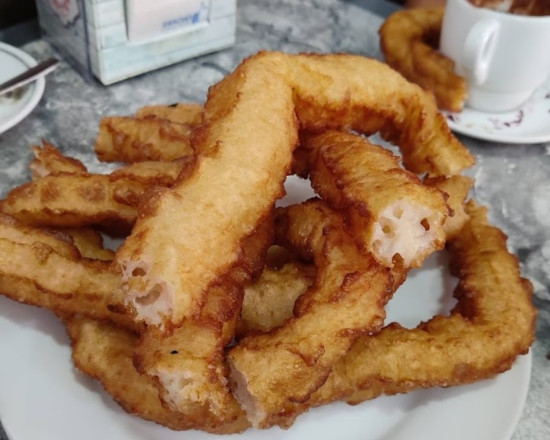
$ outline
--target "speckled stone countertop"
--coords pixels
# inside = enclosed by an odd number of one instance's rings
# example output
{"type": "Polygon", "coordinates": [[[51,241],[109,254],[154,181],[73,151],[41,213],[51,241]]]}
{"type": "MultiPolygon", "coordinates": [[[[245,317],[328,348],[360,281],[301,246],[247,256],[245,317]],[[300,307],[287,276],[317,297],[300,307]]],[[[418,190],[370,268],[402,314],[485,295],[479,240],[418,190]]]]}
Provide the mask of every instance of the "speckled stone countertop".
{"type": "MultiPolygon", "coordinates": [[[[10,188],[29,180],[28,163],[31,157],[29,147],[43,138],[58,146],[65,152],[91,165],[91,170],[105,170],[94,157],[93,144],[101,117],[107,115],[128,115],[145,104],[184,101],[203,102],[208,87],[229,72],[245,57],[263,49],[273,49],[291,52],[348,52],[380,58],[377,32],[383,18],[376,14],[384,14],[395,7],[378,0],[345,2],[333,0],[239,0],[237,42],[233,48],[185,62],[108,87],[87,83],[65,63],[48,77],[45,93],[37,108],[23,121],[0,136],[0,196],[4,196],[10,188]],[[369,11],[358,5],[370,7],[369,11]]],[[[522,266],[523,275],[531,280],[535,289],[534,301],[539,311],[535,342],[532,348],[532,377],[525,407],[512,439],[517,440],[546,439],[550,438],[550,333],[550,143],[534,145],[509,145],[482,141],[459,135],[461,140],[477,157],[477,163],[471,172],[477,180],[473,192],[478,201],[490,206],[490,220],[509,235],[509,248],[519,256],[522,266]]],[[[44,41],[34,41],[22,48],[36,58],[41,59],[55,52],[44,41]]],[[[498,411],[497,407],[485,411],[498,411]]]]}

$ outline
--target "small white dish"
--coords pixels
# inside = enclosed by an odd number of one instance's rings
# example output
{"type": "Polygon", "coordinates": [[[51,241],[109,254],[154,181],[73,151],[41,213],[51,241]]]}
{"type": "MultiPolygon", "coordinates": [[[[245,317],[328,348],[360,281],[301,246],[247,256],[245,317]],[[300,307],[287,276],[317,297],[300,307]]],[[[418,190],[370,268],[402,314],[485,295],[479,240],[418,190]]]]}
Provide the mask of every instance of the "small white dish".
{"type": "Polygon", "coordinates": [[[530,144],[550,142],[550,78],[538,89],[524,105],[513,111],[501,113],[487,113],[465,107],[461,113],[443,112],[452,131],[479,139],[510,144],[530,144]]]}
{"type": "MultiPolygon", "coordinates": [[[[44,92],[45,86],[45,78],[42,77],[21,89],[21,94],[15,99],[4,96],[0,97],[0,133],[4,132],[18,123],[26,117],[37,105],[44,92]]],[[[26,53],[17,48],[4,43],[0,42],[0,83],[1,83],[21,73],[37,64],[36,60],[26,53]]]]}

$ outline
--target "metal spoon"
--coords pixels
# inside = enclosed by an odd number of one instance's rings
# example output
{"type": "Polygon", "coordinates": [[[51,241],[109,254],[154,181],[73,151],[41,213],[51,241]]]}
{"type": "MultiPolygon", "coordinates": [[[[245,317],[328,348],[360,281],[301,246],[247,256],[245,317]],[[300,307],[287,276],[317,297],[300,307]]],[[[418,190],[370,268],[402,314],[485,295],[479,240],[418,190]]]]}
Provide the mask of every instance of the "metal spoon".
{"type": "Polygon", "coordinates": [[[52,57],[45,60],[32,67],[20,74],[1,84],[0,85],[0,96],[25,85],[53,71],[59,63],[57,59],[52,57]]]}

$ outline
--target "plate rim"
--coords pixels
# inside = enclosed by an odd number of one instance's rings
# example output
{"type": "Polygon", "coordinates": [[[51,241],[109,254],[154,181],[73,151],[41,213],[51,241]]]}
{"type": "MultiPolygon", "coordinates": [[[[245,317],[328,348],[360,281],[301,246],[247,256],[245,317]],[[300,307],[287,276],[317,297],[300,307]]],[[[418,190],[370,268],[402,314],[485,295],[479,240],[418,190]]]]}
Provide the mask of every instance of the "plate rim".
{"type": "MultiPolygon", "coordinates": [[[[23,120],[36,107],[44,93],[45,87],[45,77],[41,77],[34,81],[32,94],[27,104],[16,113],[4,121],[0,121],[0,134],[5,132],[23,120]]],[[[0,53],[5,52],[21,60],[27,67],[32,67],[38,63],[31,55],[16,47],[0,41],[0,53]]]]}
{"type": "Polygon", "coordinates": [[[528,145],[550,142],[550,132],[545,135],[531,135],[523,137],[519,137],[516,135],[511,134],[503,135],[499,135],[488,133],[484,133],[477,130],[473,130],[459,125],[449,119],[447,115],[452,113],[444,113],[444,116],[450,129],[457,133],[481,140],[501,143],[505,144],[528,145]]]}
{"type": "MultiPolygon", "coordinates": [[[[449,127],[452,131],[460,134],[469,136],[476,139],[507,144],[518,144],[529,145],[550,142],[550,124],[547,133],[540,134],[527,134],[523,135],[516,133],[503,132],[497,133],[490,133],[471,128],[458,124],[448,116],[453,115],[459,116],[465,112],[470,111],[489,116],[497,116],[501,114],[497,112],[485,112],[478,110],[469,108],[466,103],[462,112],[441,111],[449,127]]],[[[543,82],[528,101],[516,109],[516,111],[523,109],[524,107],[540,89],[547,89],[550,93],[550,74],[547,79],[543,82]]]]}

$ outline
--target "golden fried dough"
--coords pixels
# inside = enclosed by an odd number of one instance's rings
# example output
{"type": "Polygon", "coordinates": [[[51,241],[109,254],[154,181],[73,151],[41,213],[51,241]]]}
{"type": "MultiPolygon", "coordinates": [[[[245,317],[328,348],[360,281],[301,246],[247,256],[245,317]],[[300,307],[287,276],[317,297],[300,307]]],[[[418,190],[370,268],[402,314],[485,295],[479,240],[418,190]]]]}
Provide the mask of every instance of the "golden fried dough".
{"type": "Polygon", "coordinates": [[[76,229],[66,229],[62,231],[66,233],[72,238],[74,244],[80,253],[82,257],[94,260],[111,261],[114,259],[114,251],[110,249],[106,249],[103,244],[103,236],[97,230],[89,228],[82,228],[76,229]]]}
{"type": "Polygon", "coordinates": [[[67,313],[79,313],[97,319],[110,321],[127,328],[136,329],[140,327],[127,315],[120,312],[123,299],[119,275],[112,270],[109,262],[90,260],[82,257],[66,234],[58,236],[3,220],[0,224],[0,294],[17,301],[50,309],[56,312],[67,313]]]}
{"type": "Polygon", "coordinates": [[[156,386],[148,376],[139,374],[132,365],[132,357],[138,338],[128,331],[108,324],[79,317],[74,317],[67,320],[67,330],[73,342],[73,361],[79,370],[99,380],[107,392],[129,413],[160,424],[174,430],[198,429],[213,433],[222,434],[241,432],[249,426],[244,417],[238,417],[233,420],[221,421],[212,416],[205,407],[197,406],[184,413],[172,411],[164,407],[158,397],[156,386]]]}
{"type": "Polygon", "coordinates": [[[194,154],[188,138],[193,128],[187,124],[180,124],[162,119],[142,119],[127,117],[108,117],[102,119],[99,129],[99,134],[95,143],[95,151],[98,158],[105,162],[125,162],[130,163],[144,161],[169,161],[194,154]]]}
{"type": "Polygon", "coordinates": [[[250,233],[283,194],[283,182],[291,167],[293,149],[297,141],[298,120],[302,128],[313,129],[347,127],[369,133],[380,131],[385,138],[395,142],[401,147],[405,165],[416,172],[428,172],[439,175],[454,174],[473,163],[472,157],[451,133],[430,96],[379,61],[351,55],[289,55],[273,52],[263,52],[244,61],[233,73],[211,88],[203,113],[203,124],[193,132],[193,148],[201,152],[192,173],[171,188],[153,195],[141,206],[140,217],[130,236],[117,252],[116,261],[122,271],[128,301],[135,310],[137,317],[153,325],[181,322],[186,318],[199,314],[208,286],[238,264],[242,238],[250,233]]]}
{"type": "Polygon", "coordinates": [[[379,30],[380,38],[380,46],[386,62],[406,78],[434,94],[438,105],[442,109],[458,112],[462,110],[467,94],[467,88],[465,79],[454,72],[454,62],[437,51],[439,44],[439,36],[443,19],[444,7],[424,7],[399,10],[390,15],[379,30]]]}
{"type": "Polygon", "coordinates": [[[425,184],[439,189],[448,195],[447,203],[451,208],[452,214],[447,217],[443,226],[446,239],[451,240],[458,235],[470,216],[466,213],[464,205],[473,184],[473,179],[463,175],[455,175],[447,178],[441,176],[432,178],[428,177],[423,180],[425,184]]]}
{"type": "Polygon", "coordinates": [[[316,279],[310,288],[298,299],[294,309],[294,317],[268,333],[248,336],[227,353],[235,395],[247,413],[248,419],[254,427],[264,428],[277,424],[288,427],[307,406],[302,405],[325,381],[337,361],[345,354],[353,340],[360,335],[377,331],[383,324],[385,316],[384,306],[393,292],[393,278],[390,270],[380,265],[370,256],[361,254],[353,240],[344,230],[342,217],[319,200],[312,200],[300,205],[294,205],[278,212],[276,220],[277,240],[287,247],[314,259],[317,269],[316,279]]]}
{"type": "Polygon", "coordinates": [[[327,131],[318,135],[301,136],[301,147],[309,152],[309,177],[316,192],[334,208],[346,210],[353,233],[361,247],[372,254],[379,263],[391,268],[396,258],[406,267],[419,267],[428,255],[443,247],[445,238],[443,225],[449,212],[444,193],[432,187],[424,186],[418,176],[400,167],[398,157],[382,147],[373,144],[358,135],[336,131],[327,131]]]}
{"type": "Polygon", "coordinates": [[[79,160],[62,155],[57,148],[50,143],[42,140],[42,146],[33,146],[32,150],[35,156],[31,162],[29,167],[31,171],[34,180],[47,175],[53,175],[65,173],[76,174],[82,174],[87,172],[87,168],[79,160]]]}
{"type": "Polygon", "coordinates": [[[49,174],[13,189],[2,203],[2,211],[27,224],[51,227],[70,227],[99,226],[115,235],[123,235],[129,232],[137,217],[137,206],[142,195],[153,188],[172,185],[183,168],[184,161],[174,162],[146,162],[133,164],[115,171],[109,175],[85,173],[71,174],[49,174]]]}
{"type": "Polygon", "coordinates": [[[532,285],[521,277],[517,258],[507,251],[506,236],[497,228],[487,223],[486,209],[469,202],[466,212],[471,219],[449,244],[451,272],[460,279],[453,296],[459,301],[448,316],[436,316],[414,329],[407,329],[394,322],[376,334],[359,338],[336,367],[322,389],[312,396],[311,403],[316,406],[339,398],[355,403],[385,394],[405,393],[415,389],[439,386],[445,387],[478,381],[508,370],[518,355],[526,353],[533,341],[536,311],[532,303],[532,285]]]}
{"type": "Polygon", "coordinates": [[[194,103],[178,103],[178,104],[166,106],[160,105],[146,106],[139,109],[136,113],[136,118],[141,119],[162,119],[181,124],[186,124],[192,128],[200,125],[202,117],[202,105],[194,103]]]}
{"type": "Polygon", "coordinates": [[[274,268],[266,267],[257,281],[245,287],[244,292],[244,298],[239,321],[237,323],[236,334],[239,339],[251,333],[267,332],[276,327],[280,326],[293,315],[293,310],[296,299],[309,288],[315,277],[315,266],[301,264],[292,261],[285,263],[281,268],[274,268]]]}
{"type": "Polygon", "coordinates": [[[206,407],[212,415],[221,420],[230,420],[242,414],[240,407],[228,388],[226,366],[224,362],[224,348],[233,341],[235,326],[243,299],[243,285],[258,276],[262,272],[266,252],[273,239],[273,220],[270,216],[255,233],[245,239],[243,246],[242,263],[230,272],[229,276],[210,287],[206,295],[206,302],[199,317],[187,320],[180,326],[162,331],[154,327],[149,327],[144,331],[136,349],[134,360],[136,366],[141,373],[151,376],[159,386],[159,396],[168,407],[177,411],[186,412],[197,405],[206,407]]]}

